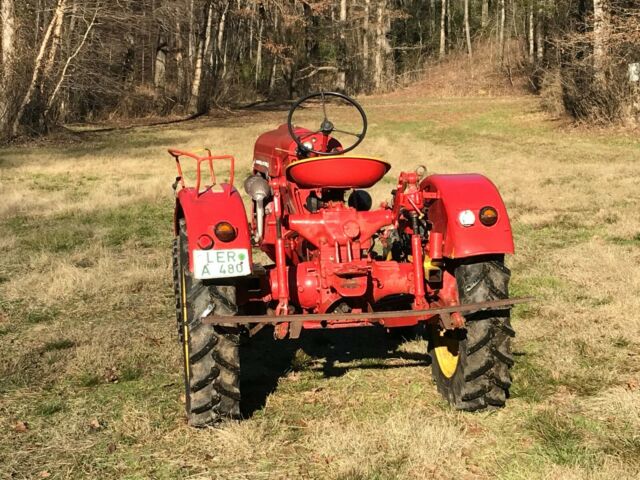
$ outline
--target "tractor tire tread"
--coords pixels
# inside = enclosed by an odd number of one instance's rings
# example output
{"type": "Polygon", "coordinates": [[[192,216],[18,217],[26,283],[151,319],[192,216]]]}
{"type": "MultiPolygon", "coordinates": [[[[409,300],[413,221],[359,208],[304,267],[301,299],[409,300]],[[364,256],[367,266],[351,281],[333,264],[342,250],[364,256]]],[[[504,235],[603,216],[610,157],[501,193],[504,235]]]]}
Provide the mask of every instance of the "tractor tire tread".
{"type": "Polygon", "coordinates": [[[190,355],[189,359],[192,364],[198,362],[207,355],[211,353],[217,343],[217,338],[213,335],[202,348],[197,352],[190,355]]]}
{"type": "MultiPolygon", "coordinates": [[[[509,371],[514,362],[511,352],[511,340],[516,334],[510,323],[508,310],[492,310],[466,314],[466,335],[463,341],[464,353],[460,358],[461,363],[452,379],[445,378],[436,363],[435,355],[431,355],[434,365],[432,369],[438,389],[456,409],[470,412],[505,406],[511,384],[511,376],[509,371]]],[[[508,285],[511,273],[509,269],[505,266],[501,257],[481,257],[460,262],[455,270],[461,304],[489,301],[508,298],[508,285]]]]}
{"type": "Polygon", "coordinates": [[[239,367],[221,357],[220,355],[214,353],[213,355],[213,359],[216,364],[222,367],[226,370],[235,374],[239,374],[239,367]]]}
{"type": "Polygon", "coordinates": [[[464,380],[468,382],[472,381],[482,376],[493,368],[494,362],[490,358],[486,358],[482,363],[473,365],[469,370],[465,372],[464,380]]]}
{"type": "Polygon", "coordinates": [[[179,337],[184,344],[182,330],[186,327],[188,344],[184,347],[189,352],[185,367],[185,389],[187,398],[186,407],[189,424],[195,427],[215,426],[227,419],[236,419],[240,417],[240,359],[239,355],[240,337],[237,327],[216,326],[202,323],[202,316],[208,308],[212,307],[216,315],[233,317],[237,312],[235,286],[210,286],[194,278],[188,271],[187,265],[186,236],[186,225],[182,219],[179,223],[179,236],[174,243],[174,287],[176,291],[176,317],[179,323],[179,337]],[[181,287],[181,271],[185,275],[187,318],[183,318],[181,287]]]}

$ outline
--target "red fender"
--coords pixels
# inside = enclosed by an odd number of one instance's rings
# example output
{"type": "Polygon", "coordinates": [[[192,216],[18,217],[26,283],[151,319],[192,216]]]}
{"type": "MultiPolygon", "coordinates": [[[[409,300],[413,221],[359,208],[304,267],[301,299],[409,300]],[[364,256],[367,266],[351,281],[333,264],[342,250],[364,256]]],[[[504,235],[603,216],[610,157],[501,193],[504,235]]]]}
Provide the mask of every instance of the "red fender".
{"type": "Polygon", "coordinates": [[[433,231],[443,234],[443,256],[450,258],[462,258],[471,256],[491,254],[513,254],[514,246],[510,221],[503,201],[495,185],[487,178],[478,174],[448,174],[446,175],[431,175],[425,178],[420,185],[423,190],[436,193],[437,199],[429,206],[428,217],[433,225],[433,231]],[[489,227],[482,224],[479,220],[479,210],[487,206],[494,207],[498,213],[498,220],[496,224],[489,227]],[[470,210],[475,214],[476,220],[474,225],[466,227],[459,222],[459,213],[464,210],[470,210]]]}
{"type": "Polygon", "coordinates": [[[231,185],[224,183],[198,194],[194,188],[184,188],[178,191],[176,200],[175,233],[178,234],[178,222],[180,218],[184,218],[186,222],[189,254],[189,269],[193,273],[193,250],[199,249],[197,242],[199,237],[204,234],[208,235],[215,241],[211,250],[243,248],[247,249],[249,253],[249,261],[251,266],[251,244],[250,233],[244,204],[238,191],[231,185]],[[237,236],[232,242],[222,242],[217,239],[214,232],[215,226],[222,221],[228,222],[237,229],[237,236]]]}

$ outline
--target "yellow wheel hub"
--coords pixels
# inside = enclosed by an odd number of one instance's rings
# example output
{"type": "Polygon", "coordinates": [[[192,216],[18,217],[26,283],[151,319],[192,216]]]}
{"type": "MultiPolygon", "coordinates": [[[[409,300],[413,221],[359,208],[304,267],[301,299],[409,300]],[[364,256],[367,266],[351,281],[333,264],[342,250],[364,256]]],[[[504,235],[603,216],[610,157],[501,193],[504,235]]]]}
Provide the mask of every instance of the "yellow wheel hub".
{"type": "Polygon", "coordinates": [[[441,372],[447,378],[451,378],[454,374],[457,368],[459,360],[459,341],[453,338],[441,334],[438,338],[438,346],[434,349],[437,362],[441,372]]]}

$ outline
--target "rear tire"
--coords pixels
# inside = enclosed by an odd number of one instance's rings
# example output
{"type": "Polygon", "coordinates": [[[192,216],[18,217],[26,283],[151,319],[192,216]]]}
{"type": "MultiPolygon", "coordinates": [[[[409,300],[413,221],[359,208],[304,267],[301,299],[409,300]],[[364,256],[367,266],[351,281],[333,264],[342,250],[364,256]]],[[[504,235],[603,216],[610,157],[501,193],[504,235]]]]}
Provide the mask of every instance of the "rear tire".
{"type": "MultiPolygon", "coordinates": [[[[429,350],[432,360],[432,374],[439,391],[455,409],[469,411],[481,410],[490,407],[503,407],[508,397],[511,384],[510,367],[514,364],[511,352],[511,339],[515,334],[510,322],[510,309],[488,310],[465,315],[466,324],[464,329],[445,331],[436,326],[430,329],[429,350]]],[[[456,267],[454,272],[458,286],[459,297],[461,304],[475,303],[508,298],[509,269],[504,265],[502,257],[484,257],[468,260],[456,267]]]]}
{"type": "Polygon", "coordinates": [[[202,317],[214,312],[219,316],[233,316],[237,314],[236,293],[235,286],[222,286],[206,285],[200,280],[193,278],[188,267],[188,253],[186,227],[184,220],[180,220],[178,237],[174,240],[173,259],[174,287],[176,298],[176,315],[183,359],[186,409],[189,424],[195,427],[202,427],[214,425],[226,419],[235,419],[240,417],[240,397],[239,380],[240,372],[239,349],[239,330],[231,318],[229,326],[215,326],[201,323],[202,317]]]}

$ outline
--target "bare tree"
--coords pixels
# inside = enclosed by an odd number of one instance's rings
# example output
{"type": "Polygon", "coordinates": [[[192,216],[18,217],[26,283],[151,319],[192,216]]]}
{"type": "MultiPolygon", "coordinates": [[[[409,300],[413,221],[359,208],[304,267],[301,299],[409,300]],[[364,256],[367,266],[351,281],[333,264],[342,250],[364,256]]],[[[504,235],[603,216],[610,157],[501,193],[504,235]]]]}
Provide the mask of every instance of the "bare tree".
{"type": "Polygon", "coordinates": [[[542,62],[544,55],[544,4],[545,0],[538,0],[538,15],[536,21],[536,56],[538,63],[542,62]]]}
{"type": "Polygon", "coordinates": [[[346,74],[345,70],[346,62],[346,38],[345,34],[347,15],[347,0],[340,0],[339,22],[339,49],[338,68],[339,68],[337,77],[336,88],[340,91],[344,91],[346,88],[346,74]]]}
{"type": "Polygon", "coordinates": [[[487,27],[489,22],[489,0],[482,0],[481,13],[481,26],[483,29],[487,27]]]}
{"type": "Polygon", "coordinates": [[[464,24],[465,32],[467,47],[467,51],[469,58],[472,58],[472,50],[471,35],[469,21],[469,0],[464,0],[464,24]]]}
{"type": "Polygon", "coordinates": [[[15,56],[15,9],[13,0],[1,0],[0,7],[0,18],[2,26],[2,41],[1,45],[2,49],[2,65],[3,69],[2,76],[5,81],[10,76],[13,60],[15,56]]]}
{"type": "Polygon", "coordinates": [[[379,91],[383,86],[385,74],[385,66],[390,48],[387,37],[388,29],[388,20],[386,17],[387,0],[378,0],[376,16],[376,50],[375,59],[374,82],[374,88],[379,91]]]}
{"type": "Polygon", "coordinates": [[[31,102],[41,79],[41,73],[45,65],[45,59],[50,39],[54,30],[58,24],[59,18],[63,16],[66,4],[66,0],[58,0],[54,13],[50,21],[47,29],[41,41],[40,47],[34,63],[33,73],[27,91],[24,96],[16,113],[11,129],[11,133],[14,137],[18,135],[19,126],[26,108],[31,102]]]}
{"type": "Polygon", "coordinates": [[[154,72],[154,84],[156,96],[164,94],[166,87],[166,68],[168,49],[168,44],[166,36],[162,32],[158,37],[156,49],[154,72]]]}
{"type": "Polygon", "coordinates": [[[505,0],[500,0],[499,3],[500,15],[499,22],[499,48],[501,64],[504,60],[505,42],[505,33],[506,13],[505,0]]]}
{"type": "Polygon", "coordinates": [[[369,27],[370,5],[370,0],[365,0],[363,20],[362,51],[363,59],[363,63],[365,70],[369,68],[369,27]]]}
{"type": "Polygon", "coordinates": [[[1,45],[2,57],[2,74],[0,80],[0,139],[5,133],[10,120],[10,104],[9,87],[13,72],[13,64],[15,56],[15,10],[13,0],[1,0],[0,7],[0,17],[2,29],[1,45]]]}
{"type": "Polygon", "coordinates": [[[535,59],[535,32],[534,27],[535,23],[535,5],[532,0],[529,7],[528,26],[528,54],[529,62],[533,64],[535,59]]]}
{"type": "Polygon", "coordinates": [[[198,40],[198,44],[193,75],[193,79],[191,85],[191,94],[189,104],[189,111],[192,113],[200,113],[204,110],[201,101],[201,91],[202,83],[205,72],[205,61],[208,57],[207,53],[209,52],[211,41],[213,14],[213,4],[212,0],[207,0],[204,8],[203,23],[205,28],[201,28],[201,34],[198,40]]]}
{"type": "MultiPolygon", "coordinates": [[[[67,0],[63,0],[59,4],[56,10],[53,18],[55,22],[52,37],[52,43],[48,50],[47,59],[44,64],[42,77],[46,79],[50,78],[54,67],[57,55],[59,51],[62,40],[62,31],[66,12],[67,0]]],[[[41,88],[44,88],[44,82],[41,82],[41,88]]]]}
{"type": "Polygon", "coordinates": [[[440,59],[443,59],[446,53],[446,28],[447,6],[447,0],[441,0],[440,30],[440,34],[439,55],[440,59]]]}
{"type": "Polygon", "coordinates": [[[597,81],[604,81],[604,66],[606,55],[606,45],[608,33],[608,21],[606,16],[607,0],[593,0],[593,45],[594,67],[597,81]]]}
{"type": "Polygon", "coordinates": [[[57,99],[62,86],[67,78],[67,73],[70,66],[73,61],[83,49],[92,30],[95,25],[99,10],[97,7],[91,20],[91,21],[87,23],[85,31],[75,50],[68,57],[61,71],[57,82],[51,94],[48,99],[43,117],[47,118],[57,99]]]}

